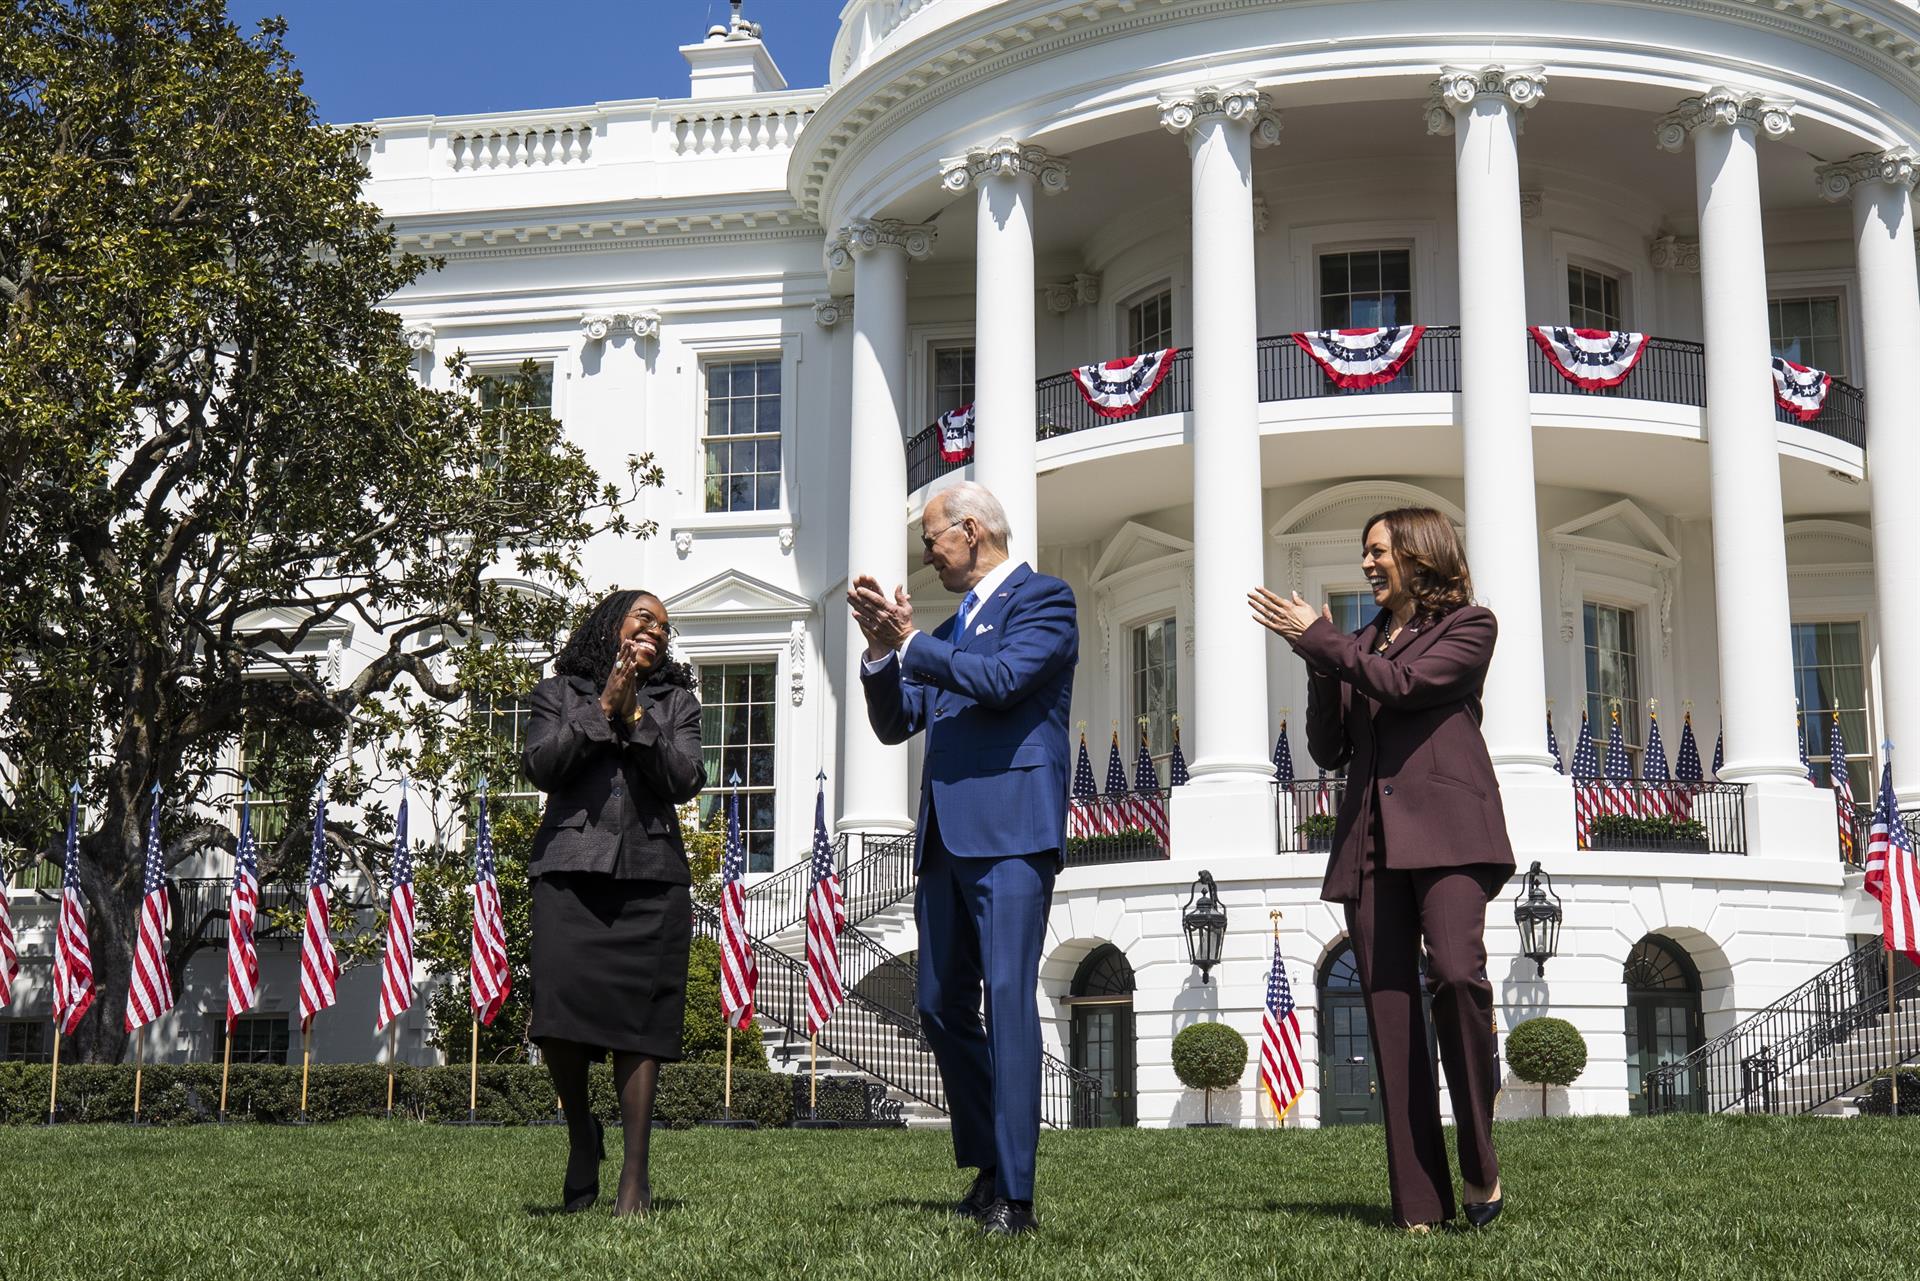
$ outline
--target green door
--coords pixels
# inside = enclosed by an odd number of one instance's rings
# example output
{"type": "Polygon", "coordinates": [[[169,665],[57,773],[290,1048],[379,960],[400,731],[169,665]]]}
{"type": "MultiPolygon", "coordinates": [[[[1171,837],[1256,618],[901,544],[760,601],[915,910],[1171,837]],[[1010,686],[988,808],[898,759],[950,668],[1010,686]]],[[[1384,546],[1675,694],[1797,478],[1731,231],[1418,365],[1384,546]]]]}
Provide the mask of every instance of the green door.
{"type": "Polygon", "coordinates": [[[1320,1017],[1321,1077],[1323,1084],[1322,1124],[1368,1124],[1382,1120],[1364,1000],[1358,992],[1327,991],[1322,994],[1320,1017]]]}
{"type": "Polygon", "coordinates": [[[1130,1000],[1073,1005],[1071,1036],[1072,1066],[1098,1078],[1102,1085],[1100,1127],[1131,1126],[1136,1124],[1135,1038],[1133,1008],[1130,1000]]]}

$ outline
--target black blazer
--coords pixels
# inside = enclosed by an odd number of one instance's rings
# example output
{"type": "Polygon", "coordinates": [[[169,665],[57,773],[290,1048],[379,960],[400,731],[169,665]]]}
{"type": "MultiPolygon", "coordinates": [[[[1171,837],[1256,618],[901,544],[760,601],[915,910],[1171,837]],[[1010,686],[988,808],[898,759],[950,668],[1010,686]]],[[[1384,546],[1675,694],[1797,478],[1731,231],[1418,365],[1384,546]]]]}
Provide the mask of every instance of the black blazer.
{"type": "Polygon", "coordinates": [[[549,796],[534,844],[528,873],[585,871],[687,885],[691,880],[675,807],[696,797],[706,782],[700,737],[701,706],[690,691],[656,678],[641,687],[635,705],[645,710],[638,722],[614,724],[601,712],[599,685],[578,676],[554,676],[541,681],[532,692],[530,722],[522,760],[527,776],[549,796]]]}

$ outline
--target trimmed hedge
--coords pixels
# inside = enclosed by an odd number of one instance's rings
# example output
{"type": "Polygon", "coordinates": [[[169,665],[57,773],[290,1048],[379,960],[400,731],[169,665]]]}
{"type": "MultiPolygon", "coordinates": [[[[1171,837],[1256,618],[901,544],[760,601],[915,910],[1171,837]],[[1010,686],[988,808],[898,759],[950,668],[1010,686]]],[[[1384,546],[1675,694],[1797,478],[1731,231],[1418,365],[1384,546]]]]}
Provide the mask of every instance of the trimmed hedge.
{"type": "Polygon", "coordinates": [[[1567,1020],[1551,1017],[1538,1017],[1519,1024],[1509,1035],[1506,1044],[1507,1064],[1521,1081],[1543,1085],[1569,1086],[1584,1070],[1588,1059],[1587,1045],[1579,1031],[1567,1020]]]}
{"type": "Polygon", "coordinates": [[[1174,1038],[1171,1050],[1172,1065],[1179,1080],[1190,1088],[1210,1090],[1231,1088],[1238,1082],[1246,1066],[1249,1052],[1246,1038],[1232,1027],[1216,1022],[1199,1022],[1182,1029],[1174,1038]]]}
{"type": "MultiPolygon", "coordinates": [[[[217,1120],[221,1071],[218,1064],[148,1065],[143,1074],[141,1119],[160,1126],[217,1120]]],[[[63,1064],[60,1075],[59,1118],[64,1122],[122,1122],[132,1120],[134,1068],[126,1064],[63,1064]]],[[[546,1068],[524,1064],[480,1065],[476,1119],[507,1124],[525,1124],[552,1116],[556,1103],[546,1068]]],[[[311,1068],[307,1113],[312,1122],[385,1115],[387,1070],[379,1064],[328,1064],[311,1068]]],[[[285,1124],[299,1114],[300,1069],[296,1066],[245,1064],[231,1068],[228,1119],[285,1124]]],[[[428,1068],[401,1066],[395,1072],[395,1112],[422,1122],[465,1119],[469,1094],[469,1068],[463,1064],[428,1068]]],[[[720,1115],[724,1086],[723,1067],[671,1062],[662,1066],[654,1112],[655,1122],[681,1129],[720,1115]]],[[[736,1067],[733,1082],[733,1114],[772,1127],[788,1125],[794,1114],[791,1076],[736,1067]]],[[[0,1124],[32,1124],[46,1120],[50,1065],[0,1062],[0,1124]]],[[[590,1072],[593,1113],[609,1121],[619,1118],[609,1065],[599,1063],[590,1072]]]]}
{"type": "MultiPolygon", "coordinates": [[[[1860,1109],[1863,1115],[1887,1116],[1892,1114],[1892,1080],[1889,1074],[1882,1074],[1871,1079],[1869,1093],[1862,1099],[1860,1109]]],[[[1900,1067],[1898,1073],[1900,1092],[1900,1117],[1920,1116],[1920,1067],[1900,1067]]]]}
{"type": "Polygon", "coordinates": [[[1595,817],[1590,826],[1590,838],[1695,845],[1704,845],[1709,838],[1705,824],[1697,820],[1655,816],[1644,816],[1612,814],[1595,817]]]}

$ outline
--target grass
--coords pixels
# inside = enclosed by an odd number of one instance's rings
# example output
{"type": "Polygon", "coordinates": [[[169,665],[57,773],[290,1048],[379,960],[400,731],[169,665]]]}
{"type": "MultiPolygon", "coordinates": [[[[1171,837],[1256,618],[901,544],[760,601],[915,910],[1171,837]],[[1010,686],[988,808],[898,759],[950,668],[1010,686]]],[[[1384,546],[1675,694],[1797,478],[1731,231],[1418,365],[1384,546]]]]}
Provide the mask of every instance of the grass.
{"type": "Polygon", "coordinates": [[[1377,1127],[1292,1131],[1091,1131],[1045,1134],[1040,1154],[1039,1237],[990,1243],[942,1212],[965,1188],[944,1132],[661,1132],[654,1140],[655,1215],[639,1223],[610,1217],[614,1162],[603,1170],[603,1203],[584,1216],[554,1216],[565,1141],[559,1128],[469,1130],[411,1123],[347,1122],[302,1130],[261,1126],[137,1129],[115,1126],[0,1129],[0,1278],[11,1281],[133,1277],[724,1278],[1138,1278],[1590,1278],[1913,1277],[1918,1267],[1912,1233],[1920,1124],[1911,1120],[1597,1119],[1503,1122],[1498,1132],[1509,1211],[1491,1231],[1409,1239],[1388,1227],[1383,1142],[1377,1127]]]}

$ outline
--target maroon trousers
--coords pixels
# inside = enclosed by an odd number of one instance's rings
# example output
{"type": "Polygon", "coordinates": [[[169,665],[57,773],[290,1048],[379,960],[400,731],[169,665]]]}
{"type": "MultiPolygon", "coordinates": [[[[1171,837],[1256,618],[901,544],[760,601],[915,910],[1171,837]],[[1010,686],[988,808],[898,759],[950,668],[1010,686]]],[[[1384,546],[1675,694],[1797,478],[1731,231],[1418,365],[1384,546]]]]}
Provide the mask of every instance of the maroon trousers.
{"type": "Polygon", "coordinates": [[[1377,840],[1362,867],[1358,901],[1346,904],[1347,923],[1364,994],[1385,1123],[1393,1216],[1399,1225],[1445,1222],[1455,1216],[1455,1200],[1420,989],[1421,940],[1426,941],[1433,1020],[1453,1104],[1461,1172],[1464,1181],[1490,1188],[1499,1178],[1491,1136],[1492,1109],[1498,1087],[1491,984],[1486,973],[1484,921],[1494,870],[1480,867],[1398,871],[1382,867],[1377,840]]]}

